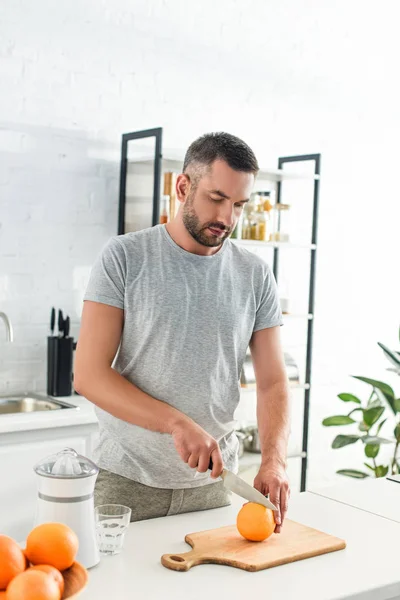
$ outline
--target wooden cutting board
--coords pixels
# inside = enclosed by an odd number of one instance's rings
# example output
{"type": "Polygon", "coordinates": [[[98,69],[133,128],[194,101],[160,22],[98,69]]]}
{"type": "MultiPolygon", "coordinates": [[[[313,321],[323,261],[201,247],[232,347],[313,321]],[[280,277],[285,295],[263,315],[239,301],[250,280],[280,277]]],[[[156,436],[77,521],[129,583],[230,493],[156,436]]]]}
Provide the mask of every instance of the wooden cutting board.
{"type": "Polygon", "coordinates": [[[281,534],[274,534],[264,542],[252,542],[244,539],[239,533],[235,525],[186,535],[185,541],[192,546],[192,551],[180,554],[164,554],[161,559],[163,566],[176,571],[187,571],[192,567],[200,564],[213,563],[232,566],[249,571],[257,571],[343,549],[347,546],[345,541],[293,521],[286,519],[281,534]]]}

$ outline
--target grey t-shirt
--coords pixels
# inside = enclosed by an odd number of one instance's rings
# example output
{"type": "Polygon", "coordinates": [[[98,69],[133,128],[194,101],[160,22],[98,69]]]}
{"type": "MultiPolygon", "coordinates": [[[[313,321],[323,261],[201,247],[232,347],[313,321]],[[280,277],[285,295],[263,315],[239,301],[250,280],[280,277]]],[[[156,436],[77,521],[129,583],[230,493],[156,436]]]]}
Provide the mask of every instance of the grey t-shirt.
{"type": "MultiPolygon", "coordinates": [[[[94,264],[84,299],[124,309],[124,326],[119,351],[113,365],[118,372],[145,392],[185,413],[218,441],[226,468],[238,471],[238,441],[234,432],[234,414],[240,398],[240,374],[251,336],[254,331],[281,325],[282,318],[275,280],[269,266],[259,257],[227,240],[215,255],[205,256],[189,253],[175,243],[163,225],[111,238],[94,264]]],[[[96,407],[100,428],[100,439],[95,454],[96,463],[101,467],[149,486],[174,489],[196,487],[213,482],[208,473],[194,477],[196,472],[183,462],[175,448],[171,435],[151,431],[123,421],[96,407]]]]}

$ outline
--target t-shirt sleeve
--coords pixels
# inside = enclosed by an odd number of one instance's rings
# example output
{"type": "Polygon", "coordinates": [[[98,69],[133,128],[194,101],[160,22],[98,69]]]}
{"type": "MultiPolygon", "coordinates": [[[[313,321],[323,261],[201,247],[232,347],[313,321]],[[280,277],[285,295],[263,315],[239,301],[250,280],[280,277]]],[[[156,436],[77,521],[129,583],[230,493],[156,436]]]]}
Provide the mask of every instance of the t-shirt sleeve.
{"type": "Polygon", "coordinates": [[[264,275],[260,301],[257,309],[255,322],[253,331],[257,331],[263,329],[283,325],[283,321],[278,292],[276,281],[273,273],[268,265],[266,265],[266,271],[264,275]]]}
{"type": "Polygon", "coordinates": [[[92,268],[86,291],[83,299],[110,305],[122,309],[124,308],[125,285],[126,275],[126,257],[123,245],[119,242],[117,238],[113,236],[104,247],[94,264],[92,268]]]}

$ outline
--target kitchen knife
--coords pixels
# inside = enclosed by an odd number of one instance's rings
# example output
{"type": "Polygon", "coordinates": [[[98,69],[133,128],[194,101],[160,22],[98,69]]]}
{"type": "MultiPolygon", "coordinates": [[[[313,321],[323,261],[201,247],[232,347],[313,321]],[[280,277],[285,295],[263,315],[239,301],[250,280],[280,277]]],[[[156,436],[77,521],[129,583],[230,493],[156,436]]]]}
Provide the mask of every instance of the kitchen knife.
{"type": "MultiPolygon", "coordinates": [[[[234,493],[251,502],[257,503],[275,511],[278,510],[276,506],[267,499],[264,495],[231,471],[224,468],[221,475],[225,487],[234,493]]],[[[213,466],[212,458],[211,460],[210,458],[209,469],[212,470],[213,466]]]]}
{"type": "Polygon", "coordinates": [[[56,308],[52,307],[51,312],[50,329],[52,337],[54,335],[55,321],[55,309],[56,308]]]}

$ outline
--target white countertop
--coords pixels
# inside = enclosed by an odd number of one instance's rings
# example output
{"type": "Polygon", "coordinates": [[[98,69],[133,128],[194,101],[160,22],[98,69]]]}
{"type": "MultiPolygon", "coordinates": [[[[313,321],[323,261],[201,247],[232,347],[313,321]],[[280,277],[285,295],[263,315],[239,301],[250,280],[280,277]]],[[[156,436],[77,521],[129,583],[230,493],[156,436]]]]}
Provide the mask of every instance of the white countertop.
{"type": "Polygon", "coordinates": [[[73,395],[73,396],[54,398],[58,400],[64,401],[77,407],[76,409],[64,409],[13,414],[4,414],[0,415],[0,433],[8,433],[69,426],[98,423],[94,408],[94,405],[85,398],[79,395],[73,395]]]}
{"type": "Polygon", "coordinates": [[[314,494],[340,502],[400,523],[400,479],[397,475],[398,481],[392,481],[386,478],[356,480],[346,479],[341,483],[335,485],[322,488],[314,488],[310,491],[314,494]]]}
{"type": "Polygon", "coordinates": [[[89,585],[80,597],[84,600],[105,600],[111,598],[122,600],[132,598],[188,600],[242,600],[249,597],[289,600],[342,600],[346,598],[361,600],[389,600],[400,596],[400,573],[397,542],[400,538],[400,524],[311,493],[303,493],[292,496],[288,517],[346,540],[347,549],[258,572],[250,572],[222,565],[199,565],[186,572],[177,572],[166,569],[161,565],[160,558],[164,553],[178,553],[191,550],[184,540],[186,534],[233,524],[243,501],[235,495],[230,507],[132,523],[129,528],[121,554],[102,558],[100,564],[89,571],[89,585]]]}

